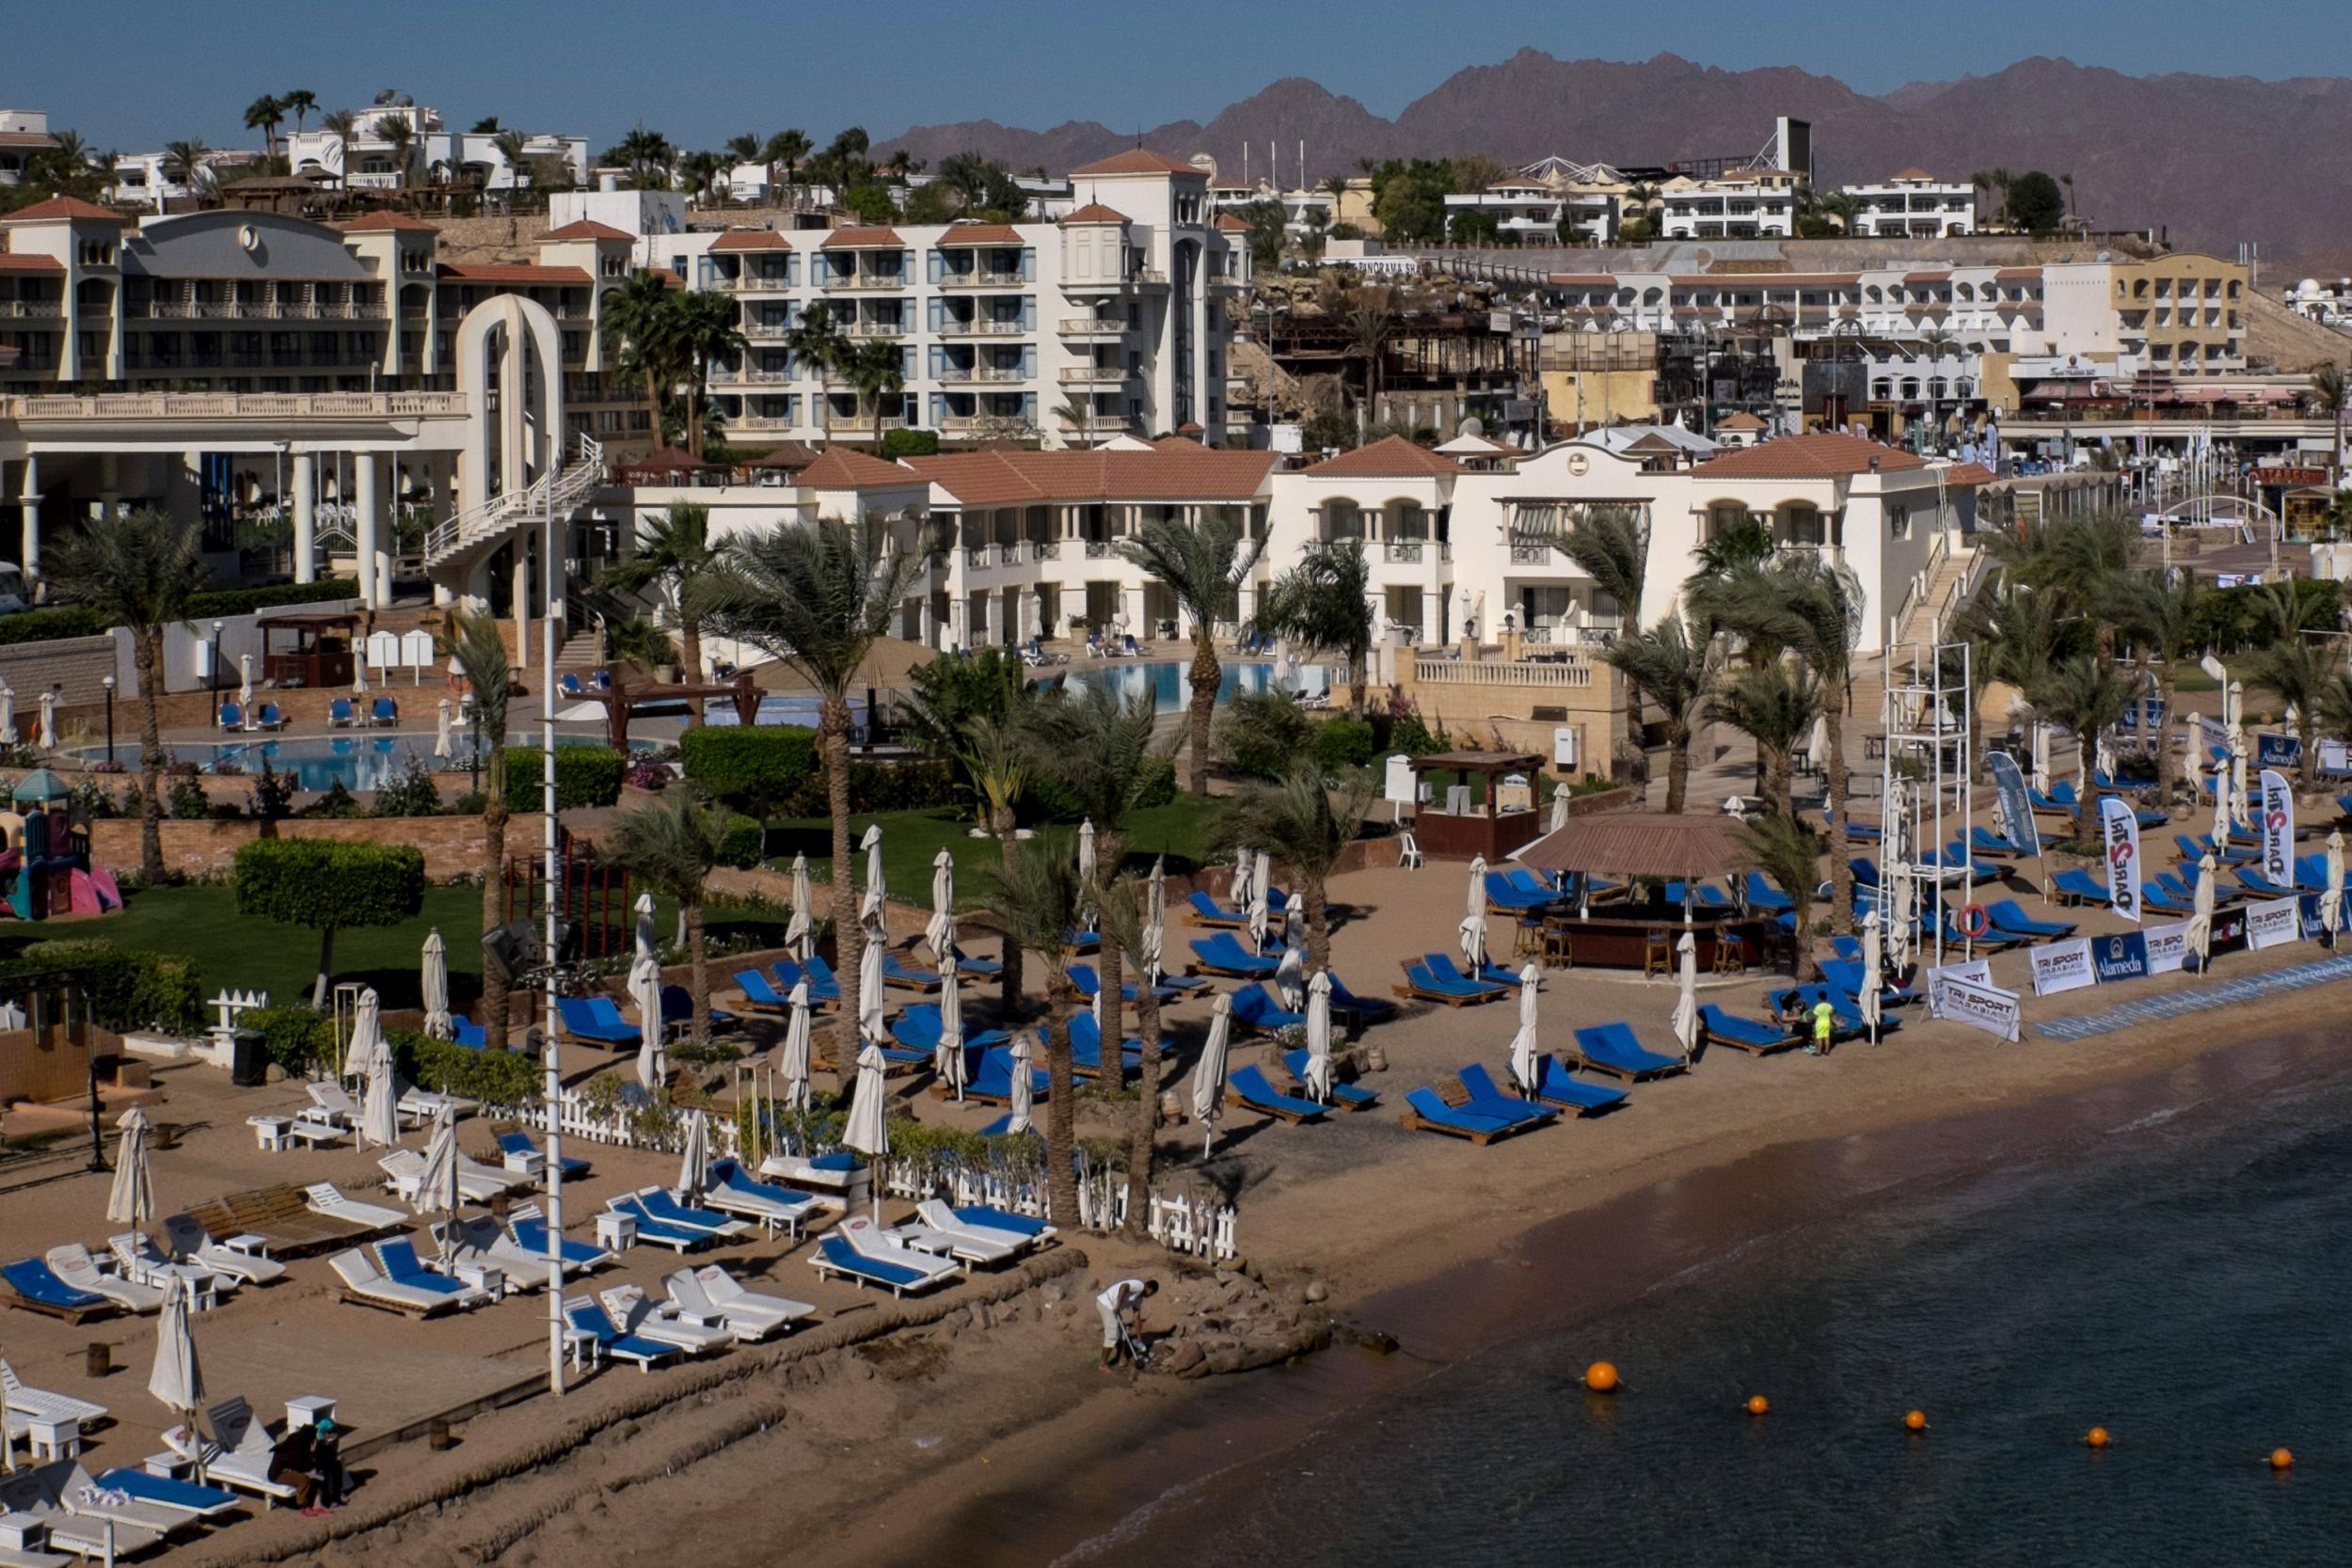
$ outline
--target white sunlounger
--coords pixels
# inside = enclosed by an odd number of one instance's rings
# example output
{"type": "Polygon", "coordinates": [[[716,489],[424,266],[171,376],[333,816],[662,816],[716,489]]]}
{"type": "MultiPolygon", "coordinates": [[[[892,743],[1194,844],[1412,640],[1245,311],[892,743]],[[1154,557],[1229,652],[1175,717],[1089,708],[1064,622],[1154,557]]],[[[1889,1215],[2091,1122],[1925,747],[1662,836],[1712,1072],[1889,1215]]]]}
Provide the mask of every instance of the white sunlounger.
{"type": "MultiPolygon", "coordinates": [[[[416,1150],[399,1148],[380,1158],[378,1164],[389,1179],[388,1184],[392,1194],[421,1210],[426,1206],[421,1200],[425,1168],[423,1156],[416,1150]]],[[[457,1185],[461,1197],[469,1202],[484,1203],[509,1191],[516,1181],[512,1177],[461,1159],[457,1170],[457,1185]]]]}
{"type": "Polygon", "coordinates": [[[914,1246],[898,1234],[879,1227],[867,1216],[850,1216],[837,1230],[861,1256],[913,1269],[929,1275],[938,1276],[961,1272],[959,1263],[914,1246]]]}
{"type": "Polygon", "coordinates": [[[269,1475],[273,1448],[266,1427],[242,1395],[213,1405],[203,1416],[210,1445],[202,1464],[207,1483],[252,1493],[264,1500],[264,1508],[297,1497],[294,1486],[272,1481],[269,1475]]]}
{"type": "Polygon", "coordinates": [[[886,1233],[921,1252],[950,1259],[965,1266],[967,1272],[974,1263],[990,1264],[1009,1260],[1020,1250],[1009,1243],[958,1230],[938,1230],[917,1220],[899,1225],[886,1233]]]}
{"type": "Polygon", "coordinates": [[[800,1226],[821,1207],[815,1195],[802,1194],[789,1200],[777,1195],[792,1189],[763,1189],[767,1184],[755,1182],[739,1166],[723,1161],[714,1166],[714,1173],[723,1169],[733,1176],[719,1176],[703,1193],[692,1195],[691,1199],[723,1213],[756,1221],[769,1229],[785,1228],[797,1237],[800,1226]]]}
{"type": "Polygon", "coordinates": [[[199,1222],[185,1212],[164,1219],[157,1237],[166,1252],[176,1261],[198,1263],[220,1275],[236,1278],[254,1285],[269,1284],[285,1276],[285,1265],[266,1256],[266,1243],[258,1238],[249,1238],[257,1250],[214,1243],[199,1222]]]}
{"type": "Polygon", "coordinates": [[[917,1203],[917,1217],[922,1227],[939,1235],[965,1240],[974,1245],[1009,1246],[1010,1250],[998,1256],[1007,1257],[1016,1256],[1041,1241],[1039,1236],[993,1227],[963,1220],[944,1201],[932,1197],[917,1203]]]}
{"type": "MultiPolygon", "coordinates": [[[[485,1216],[475,1216],[457,1224],[452,1256],[458,1264],[483,1264],[495,1267],[503,1274],[507,1293],[528,1293],[547,1287],[547,1259],[520,1247],[496,1221],[485,1216]]],[[[448,1221],[437,1221],[429,1227],[431,1238],[437,1244],[449,1227],[448,1221]]],[[[577,1272],[578,1265],[565,1263],[565,1274],[577,1272]]]]}
{"type": "Polygon", "coordinates": [[[70,1287],[108,1298],[128,1310],[143,1314],[160,1311],[165,1293],[159,1289],[103,1273],[86,1247],[79,1243],[67,1243],[49,1249],[44,1259],[52,1273],[70,1287]]]}
{"type": "Polygon", "coordinates": [[[396,1103],[396,1115],[413,1124],[420,1125],[432,1121],[445,1107],[452,1112],[454,1120],[479,1110],[477,1101],[409,1085],[405,1087],[396,1103]]]}
{"type": "Polygon", "coordinates": [[[355,1248],[334,1256],[329,1262],[343,1283],[348,1298],[365,1304],[417,1316],[430,1316],[441,1310],[454,1310],[460,1304],[459,1298],[400,1283],[388,1277],[363,1251],[355,1248]]]}
{"type": "Polygon", "coordinates": [[[76,1462],[59,1490],[58,1503],[71,1514],[90,1520],[116,1519],[119,1525],[130,1525],[165,1536],[190,1526],[207,1514],[220,1511],[213,1507],[198,1510],[171,1506],[135,1497],[126,1497],[100,1485],[86,1466],[76,1462]]]}
{"type": "Polygon", "coordinates": [[[320,1117],[331,1124],[345,1129],[356,1127],[361,1115],[360,1106],[338,1082],[314,1082],[305,1085],[305,1090],[320,1117]]]}
{"type": "Polygon", "coordinates": [[[72,1418],[87,1425],[106,1418],[108,1411],[106,1406],[66,1395],[26,1386],[7,1360],[0,1360],[0,1402],[4,1402],[7,1410],[33,1418],[57,1420],[72,1418]]]}
{"type": "Polygon", "coordinates": [[[124,1232],[108,1238],[109,1250],[122,1277],[164,1289],[172,1271],[212,1275],[209,1288],[215,1296],[225,1296],[232,1292],[241,1281],[237,1277],[218,1275],[203,1264],[183,1264],[167,1255],[154,1241],[142,1232],[124,1232]]]}
{"type": "Polygon", "coordinates": [[[716,1262],[697,1269],[682,1269],[664,1278],[670,1298],[682,1316],[703,1322],[722,1322],[741,1339],[760,1339],[815,1315],[811,1304],[747,1291],[716,1262]]]}
{"type": "Polygon", "coordinates": [[[597,1292],[609,1315],[623,1333],[674,1345],[691,1354],[726,1349],[736,1341],[736,1336],[728,1327],[690,1322],[667,1300],[657,1302],[638,1285],[625,1283],[597,1292]]]}
{"type": "Polygon", "coordinates": [[[355,1200],[345,1196],[332,1182],[320,1182],[304,1188],[306,1204],[312,1212],[372,1230],[405,1226],[411,1217],[397,1210],[355,1200]]]}
{"type": "Polygon", "coordinates": [[[103,1560],[110,1543],[118,1559],[148,1552],[163,1544],[165,1531],[135,1523],[127,1515],[119,1515],[111,1535],[103,1518],[69,1513],[55,1489],[40,1474],[29,1469],[0,1477],[0,1509],[35,1516],[46,1527],[54,1552],[18,1553],[18,1560],[33,1568],[80,1560],[103,1560]]]}

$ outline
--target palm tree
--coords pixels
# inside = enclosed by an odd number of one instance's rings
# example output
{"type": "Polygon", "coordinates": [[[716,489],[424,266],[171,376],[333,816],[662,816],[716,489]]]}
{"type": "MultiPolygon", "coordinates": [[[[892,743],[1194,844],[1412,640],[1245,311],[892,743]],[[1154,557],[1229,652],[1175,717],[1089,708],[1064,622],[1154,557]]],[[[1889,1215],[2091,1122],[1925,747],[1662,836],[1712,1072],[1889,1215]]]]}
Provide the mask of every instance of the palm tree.
{"type": "MultiPolygon", "coordinates": [[[[506,785],[507,724],[515,679],[499,626],[491,616],[457,613],[452,616],[448,635],[451,654],[472,699],[479,744],[485,749],[483,774],[485,787],[481,861],[483,929],[485,942],[502,922],[501,897],[505,879],[505,833],[509,811],[506,785]]],[[[504,1050],[508,1033],[508,982],[496,964],[484,964],[484,1026],[488,1049],[504,1050]]]]}
{"type": "MultiPolygon", "coordinates": [[[[1551,542],[1615,604],[1621,619],[1620,639],[1639,632],[1651,534],[1644,513],[1621,506],[1581,510],[1551,542]]],[[[1624,697],[1629,744],[1639,749],[1643,741],[1642,699],[1640,690],[1629,684],[1624,697]]]]}
{"type": "Polygon", "coordinates": [[[1810,670],[1788,660],[1775,660],[1759,668],[1748,669],[1717,689],[1707,709],[1711,721],[1726,724],[1751,736],[1756,747],[1761,791],[1771,808],[1785,816],[1792,816],[1791,754],[1805,740],[1821,710],[1821,690],[1810,670]]]}
{"type": "Polygon", "coordinates": [[[264,160],[274,165],[276,154],[276,130],[284,118],[286,106],[280,99],[266,94],[257,99],[245,109],[244,122],[245,128],[261,130],[264,136],[264,160]]]}
{"type": "Polygon", "coordinates": [[[322,118],[323,129],[336,137],[338,145],[338,184],[347,192],[349,188],[350,142],[358,131],[358,117],[352,110],[332,111],[322,118]]]}
{"type": "Polygon", "coordinates": [[[2095,802],[2090,776],[2099,737],[2119,721],[2135,695],[2132,679],[2102,666],[2091,657],[2076,657],[2053,665],[2037,684],[2026,689],[2026,698],[2037,717],[2072,732],[2077,737],[2076,804],[2074,813],[2074,837],[2088,842],[2090,816],[2095,802]]]}
{"type": "Polygon", "coordinates": [[[1833,921],[1841,932],[1850,927],[1852,917],[1851,877],[1848,841],[1849,777],[1844,762],[1843,727],[1854,651],[1862,634],[1865,599],[1859,583],[1848,569],[1821,564],[1815,557],[1796,556],[1776,573],[1788,632],[1787,645],[1807,665],[1820,685],[1829,827],[1829,850],[1833,894],[1833,921]]]}
{"type": "Polygon", "coordinates": [[[2342,366],[2331,362],[2315,367],[2311,373],[2311,387],[2313,402],[2329,417],[2333,444],[2333,467],[2339,476],[2343,476],[2344,458],[2344,413],[2348,401],[2352,401],[2352,384],[2342,366]]]}
{"type": "Polygon", "coordinates": [[[764,140],[755,133],[745,133],[729,138],[724,145],[723,151],[734,164],[739,165],[758,162],[764,140]]]}
{"type": "Polygon", "coordinates": [[[278,98],[281,109],[295,116],[298,134],[304,129],[307,114],[317,109],[318,101],[314,92],[308,88],[290,89],[278,98]]]}
{"type": "Polygon", "coordinates": [[[1366,382],[1365,406],[1368,418],[1377,420],[1383,350],[1397,323],[1391,294],[1385,289],[1366,289],[1359,292],[1344,319],[1348,356],[1364,360],[1366,382]]]}
{"type": "MultiPolygon", "coordinates": [[[[1005,720],[981,714],[964,722],[952,751],[979,800],[990,831],[997,839],[1007,879],[1022,853],[1017,832],[1016,808],[1026,791],[1032,754],[1026,731],[1017,710],[1005,720]]],[[[1022,951],[1009,942],[1002,957],[1000,1008],[1008,1022],[1019,1017],[1023,1009],[1024,981],[1022,951]]]]}
{"type": "Polygon", "coordinates": [[[1191,624],[1195,653],[1191,666],[1189,790],[1203,799],[1208,793],[1209,734],[1222,673],[1216,647],[1216,624],[1237,611],[1237,587],[1249,577],[1263,548],[1263,540],[1247,538],[1240,523],[1214,514],[1190,522],[1168,515],[1148,518],[1136,535],[1118,542],[1119,554],[1168,588],[1191,624]]]}
{"type": "Polygon", "coordinates": [[[673,293],[658,272],[635,272],[603,296],[602,312],[606,328],[619,338],[621,344],[620,362],[625,370],[633,366],[644,378],[646,397],[658,425],[663,402],[662,388],[668,382],[674,356],[669,305],[673,293]]]}
{"type": "Polygon", "coordinates": [[[722,154],[707,150],[700,150],[687,154],[679,160],[679,170],[692,194],[705,199],[716,196],[723,206],[725,186],[723,179],[729,166],[722,154]]]}
{"type": "MultiPolygon", "coordinates": [[[[1029,775],[1053,785],[1095,830],[1097,879],[1105,881],[1116,875],[1126,855],[1125,821],[1152,777],[1146,764],[1152,758],[1155,702],[1148,689],[1123,702],[1105,686],[1089,686],[1074,691],[1066,689],[1044,695],[1027,709],[1025,727],[1030,746],[1029,775]]],[[[1120,954],[1113,948],[1102,953],[1103,1016],[1106,1053],[1120,1041],[1124,974],[1120,954]]]]}
{"type": "MultiPolygon", "coordinates": [[[[856,974],[864,933],[857,918],[850,825],[850,692],[878,639],[885,635],[910,585],[929,562],[927,541],[903,548],[895,544],[889,521],[868,515],[850,522],[828,520],[730,539],[722,569],[697,581],[703,623],[785,663],[819,694],[821,742],[832,826],[832,904],[840,974],[856,974]]],[[[844,1008],[836,1060],[845,1078],[852,1069],[855,1008],[844,1008]]]]}
{"type": "Polygon", "coordinates": [[[1344,539],[1307,550],[1299,564],[1282,573],[1263,592],[1252,627],[1262,634],[1279,637],[1311,650],[1341,657],[1350,691],[1348,717],[1360,721],[1365,710],[1370,658],[1375,629],[1370,559],[1361,540],[1344,539]]]}
{"type": "Polygon", "coordinates": [[[828,302],[820,300],[805,306],[798,322],[788,328],[783,341],[791,359],[799,365],[803,374],[818,384],[814,397],[819,413],[820,439],[830,445],[830,400],[821,388],[824,375],[840,368],[850,344],[828,302]]]}
{"type": "Polygon", "coordinates": [[[1818,209],[1823,215],[1835,219],[1843,232],[1851,236],[1860,212],[1860,202],[1858,198],[1847,191],[1838,190],[1824,194],[1818,198],[1818,209]]]}
{"type": "MultiPolygon", "coordinates": [[[[681,658],[689,681],[701,679],[701,625],[699,581],[720,569],[723,552],[708,536],[708,507],[694,503],[672,502],[665,516],[649,523],[632,553],[606,569],[597,579],[601,587],[628,594],[656,590],[676,620],[681,642],[681,658]]],[[[689,722],[698,721],[699,714],[690,711],[689,722]]]]}
{"type": "Polygon", "coordinates": [[[397,188],[405,192],[409,183],[414,148],[417,140],[416,129],[408,119],[397,116],[378,117],[374,124],[374,132],[389,149],[396,169],[397,188]]]}
{"type": "Polygon", "coordinates": [[[2249,673],[2278,695],[2291,711],[2300,748],[2299,786],[2307,792],[2317,788],[2316,734],[2319,718],[2317,706],[2332,674],[2344,670],[2341,655],[2331,659],[2315,641],[2298,634],[2283,635],[2254,652],[2249,673]]]}
{"type": "Polygon", "coordinates": [[[2098,616],[2096,610],[2135,564],[2140,547],[2137,517],[2117,511],[2086,516],[2054,519],[2029,526],[2017,537],[1996,531],[1987,536],[1988,546],[2012,580],[2044,592],[2046,611],[2057,621],[2088,621],[2103,669],[2113,666],[2115,626],[2098,616]]]}
{"type": "MultiPolygon", "coordinates": [[[[1142,1234],[1149,1211],[1161,1081],[1161,1027],[1159,1000],[1155,987],[1138,984],[1136,1005],[1140,1044],[1136,1102],[1130,1132],[1125,1229],[1132,1235],[1142,1234]]],[[[1141,976],[1155,955],[1154,942],[1165,941],[1166,931],[1148,932],[1149,900],[1142,880],[1131,875],[1097,884],[1087,895],[1098,913],[1104,950],[1115,950],[1141,976]]]]}
{"type": "Polygon", "coordinates": [[[858,342],[850,348],[840,367],[841,374],[861,399],[871,403],[876,452],[880,452],[885,414],[885,400],[901,394],[905,386],[904,359],[900,345],[888,340],[876,339],[858,342]]]}
{"type": "Polygon", "coordinates": [[[2352,673],[2336,669],[2322,685],[2315,700],[2322,726],[2331,737],[2352,743],[2352,673]]]}
{"type": "Polygon", "coordinates": [[[1305,911],[1308,962],[1316,970],[1329,967],[1328,881],[1361,828],[1377,791],[1370,769],[1350,769],[1334,784],[1326,782],[1322,768],[1300,758],[1280,780],[1244,779],[1233,793],[1218,800],[1211,827],[1211,841],[1219,850],[1264,849],[1279,856],[1296,885],[1305,911]]]}
{"type": "Polygon", "coordinates": [[[695,292],[670,294],[665,321],[680,357],[686,361],[689,389],[688,430],[690,451],[701,457],[706,442],[706,421],[703,411],[708,400],[708,386],[713,366],[723,361],[734,360],[748,351],[748,341],[740,327],[739,304],[722,293],[695,292]]]}
{"type": "Polygon", "coordinates": [[[184,186],[192,197],[199,196],[209,168],[210,149],[199,138],[171,141],[166,145],[163,171],[166,181],[184,186]]]}
{"type": "MultiPolygon", "coordinates": [[[[1074,1153],[1074,1085],[1069,1023],[1076,993],[1069,974],[1072,954],[1069,943],[1079,908],[1080,885],[1073,862],[1060,855],[1025,854],[1008,863],[1003,879],[981,900],[985,920],[1000,933],[1008,958],[1017,949],[1044,962],[1047,1011],[1043,1031],[1049,1083],[1046,1126],[1046,1155],[1049,1203],[1056,1225],[1074,1225],[1077,1213],[1074,1153]]],[[[1115,1029],[1105,1031],[1107,1060],[1116,1061],[1120,1044],[1115,1029]]]]}
{"type": "Polygon", "coordinates": [[[784,187],[787,194],[792,190],[799,166],[813,150],[813,143],[804,133],[797,129],[788,129],[773,134],[768,138],[761,150],[762,160],[771,166],[781,165],[785,171],[784,187]]]}
{"type": "Polygon", "coordinates": [[[511,202],[514,193],[519,190],[527,174],[527,152],[529,137],[518,130],[498,130],[491,136],[491,145],[498,152],[508,172],[508,185],[511,202]]]}
{"type": "Polygon", "coordinates": [[[1769,816],[1742,824],[1739,830],[1745,864],[1764,874],[1784,890],[1791,901],[1794,936],[1792,946],[1792,977],[1801,981],[1815,968],[1810,906],[1815,893],[1819,847],[1818,840],[1802,823],[1785,816],[1769,816]]]}
{"type": "Polygon", "coordinates": [[[1620,637],[1600,655],[1638,693],[1663,713],[1665,737],[1670,750],[1664,811],[1676,815],[1685,809],[1690,768],[1690,750],[1697,720],[1708,697],[1715,673],[1716,642],[1710,636],[1693,636],[1692,627],[1679,616],[1668,616],[1652,627],[1620,637]]]}
{"type": "Polygon", "coordinates": [[[139,689],[142,786],[141,868],[151,885],[165,876],[160,832],[162,807],[161,774],[167,759],[161,742],[158,706],[164,686],[164,640],[167,627],[185,622],[189,601],[208,578],[196,534],[159,508],[140,507],[126,513],[97,516],[51,553],[47,574],[54,593],[61,599],[81,603],[95,612],[102,625],[124,628],[132,638],[139,689]]]}
{"type": "Polygon", "coordinates": [[[650,803],[620,815],[604,836],[601,846],[609,859],[626,870],[631,878],[678,904],[686,929],[691,966],[689,990],[693,1004],[691,1037],[697,1047],[707,1043],[709,1033],[709,993],[704,912],[706,880],[718,864],[730,820],[725,809],[702,807],[685,787],[671,790],[668,801],[650,803]]]}
{"type": "MultiPolygon", "coordinates": [[[[2103,619],[2112,623],[2137,648],[2142,670],[2151,670],[2166,724],[2175,711],[2179,663],[2195,650],[2196,626],[2203,592],[2193,573],[2182,572],[2174,583],[2161,568],[2153,568],[2121,578],[2099,610],[2103,619]]],[[[2170,805],[2176,764],[2174,750],[2158,732],[2155,750],[2159,800],[2170,805]]]]}

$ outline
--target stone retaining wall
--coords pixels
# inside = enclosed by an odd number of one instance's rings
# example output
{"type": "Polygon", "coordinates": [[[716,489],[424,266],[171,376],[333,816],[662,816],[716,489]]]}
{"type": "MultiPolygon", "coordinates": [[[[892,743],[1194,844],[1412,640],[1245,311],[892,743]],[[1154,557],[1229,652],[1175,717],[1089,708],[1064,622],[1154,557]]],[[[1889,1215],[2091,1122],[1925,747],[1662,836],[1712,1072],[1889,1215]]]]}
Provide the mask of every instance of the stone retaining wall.
{"type": "MultiPolygon", "coordinates": [[[[336,842],[373,842],[408,844],[423,851],[427,879],[442,884],[480,870],[483,830],[480,816],[441,816],[391,819],[283,819],[268,824],[248,818],[166,819],[160,826],[166,868],[189,877],[226,876],[239,848],[262,836],[322,839],[336,842]]],[[[114,868],[136,868],[140,861],[140,824],[135,818],[106,818],[92,822],[92,856],[98,863],[114,868]]],[[[510,817],[506,835],[508,855],[538,853],[544,843],[544,816],[532,814],[510,817]]]]}

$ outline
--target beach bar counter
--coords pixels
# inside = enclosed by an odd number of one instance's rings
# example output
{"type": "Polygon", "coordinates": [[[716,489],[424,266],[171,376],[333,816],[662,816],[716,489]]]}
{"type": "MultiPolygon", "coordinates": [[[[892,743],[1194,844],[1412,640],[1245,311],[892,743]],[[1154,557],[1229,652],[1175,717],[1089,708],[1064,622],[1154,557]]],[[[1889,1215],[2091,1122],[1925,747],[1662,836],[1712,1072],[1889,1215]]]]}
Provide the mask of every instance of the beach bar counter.
{"type": "Polygon", "coordinates": [[[1737,875],[1744,863],[1737,824],[1724,816],[1612,812],[1577,818],[1524,847],[1516,858],[1526,867],[1563,874],[1572,912],[1545,915],[1542,929],[1578,968],[1647,969],[1661,964],[1684,927],[1695,935],[1695,961],[1701,972],[1722,972],[1767,963],[1784,942],[1772,916],[1717,905],[1693,907],[1690,892],[1702,881],[1737,875]],[[1596,878],[1684,884],[1685,903],[1659,906],[1660,913],[1636,914],[1624,903],[1589,904],[1577,898],[1578,891],[1596,878]]]}
{"type": "Polygon", "coordinates": [[[1449,786],[1455,794],[1448,811],[1425,805],[1418,808],[1412,825],[1419,848],[1429,858],[1467,861],[1481,857],[1495,864],[1539,836],[1544,819],[1534,808],[1532,787],[1517,810],[1498,810],[1497,799],[1506,773],[1534,777],[1543,760],[1534,753],[1451,752],[1414,757],[1409,765],[1417,777],[1436,770],[1480,778],[1484,791],[1472,792],[1467,784],[1449,786]],[[1484,793],[1483,809],[1474,802],[1476,793],[1484,793]]]}

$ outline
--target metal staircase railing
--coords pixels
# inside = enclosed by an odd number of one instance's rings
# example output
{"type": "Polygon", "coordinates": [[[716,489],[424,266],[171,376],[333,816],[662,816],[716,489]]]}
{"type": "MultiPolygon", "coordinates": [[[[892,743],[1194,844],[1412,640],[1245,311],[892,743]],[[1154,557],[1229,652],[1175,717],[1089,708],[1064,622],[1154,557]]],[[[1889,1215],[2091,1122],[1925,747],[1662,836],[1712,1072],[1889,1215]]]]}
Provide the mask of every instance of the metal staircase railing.
{"type": "Polygon", "coordinates": [[[545,473],[525,489],[501,494],[437,524],[427,534],[425,551],[427,567],[436,567],[484,546],[497,544],[522,527],[539,524],[553,516],[566,516],[604,483],[604,462],[601,444],[583,435],[578,438],[578,455],[545,473]]]}

